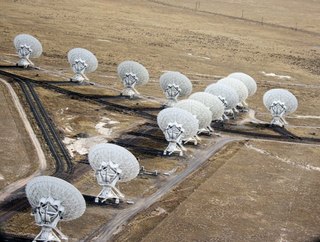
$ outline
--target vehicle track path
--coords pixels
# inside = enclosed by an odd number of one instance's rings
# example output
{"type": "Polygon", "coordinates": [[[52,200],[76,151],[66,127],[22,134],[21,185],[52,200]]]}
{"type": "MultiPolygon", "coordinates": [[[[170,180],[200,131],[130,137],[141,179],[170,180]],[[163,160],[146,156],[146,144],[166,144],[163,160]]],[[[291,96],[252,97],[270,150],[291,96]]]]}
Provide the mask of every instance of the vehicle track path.
{"type": "Polygon", "coordinates": [[[158,189],[155,193],[148,197],[138,201],[132,206],[119,212],[112,220],[102,226],[96,231],[91,234],[84,239],[84,241],[108,241],[112,238],[114,234],[121,230],[121,226],[126,224],[133,217],[140,212],[149,207],[170,191],[177,185],[193,172],[195,171],[212,156],[222,148],[229,143],[237,141],[245,140],[244,138],[234,137],[221,137],[215,140],[211,140],[207,145],[207,148],[198,151],[196,156],[192,156],[187,159],[189,166],[182,172],[176,175],[170,177],[166,183],[158,189]]]}
{"type": "Polygon", "coordinates": [[[2,202],[3,201],[15,191],[22,187],[31,179],[36,176],[41,174],[47,167],[47,164],[44,152],[43,151],[39,141],[31,126],[31,125],[23,108],[17,95],[11,85],[5,80],[0,78],[0,80],[7,88],[10,93],[15,106],[19,114],[20,118],[21,118],[28,133],[32,143],[35,148],[38,158],[39,165],[37,170],[31,175],[25,178],[19,180],[13,183],[12,183],[3,189],[0,195],[0,202],[2,202]]]}

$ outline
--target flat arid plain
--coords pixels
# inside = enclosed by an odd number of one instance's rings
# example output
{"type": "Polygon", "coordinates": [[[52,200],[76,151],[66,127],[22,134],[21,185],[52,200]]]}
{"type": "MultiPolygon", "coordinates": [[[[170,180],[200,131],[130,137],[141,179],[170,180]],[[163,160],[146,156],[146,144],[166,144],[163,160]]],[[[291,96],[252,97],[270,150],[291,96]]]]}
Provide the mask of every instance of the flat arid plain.
{"type": "MultiPolygon", "coordinates": [[[[1,148],[0,185],[2,202],[23,203],[23,184],[36,174],[56,174],[57,166],[18,84],[3,72],[34,81],[34,88],[72,157],[73,171],[62,176],[79,189],[82,194],[89,198],[98,194],[100,188],[87,161],[87,152],[92,145],[104,142],[113,142],[128,148],[148,171],[159,171],[159,176],[141,175],[131,182],[119,184],[121,191],[136,204],[131,205],[124,203],[117,207],[96,205],[87,198],[87,210],[81,218],[70,222],[61,222],[59,226],[71,241],[308,241],[320,240],[320,52],[320,2],[316,0],[272,0],[268,1],[250,0],[237,1],[195,0],[132,1],[128,0],[63,0],[48,1],[0,0],[0,78],[5,81],[0,85],[1,148]],[[193,92],[203,91],[206,86],[233,72],[245,72],[256,80],[258,87],[256,94],[247,100],[251,111],[225,123],[224,128],[216,127],[221,136],[203,136],[199,146],[187,145],[188,150],[183,157],[161,155],[167,144],[155,118],[165,100],[159,85],[159,77],[167,70],[179,71],[189,77],[193,85],[193,92]],[[296,112],[288,116],[286,129],[293,137],[257,124],[253,121],[270,122],[271,116],[262,103],[262,95],[271,88],[287,88],[298,98],[299,106],[296,112]],[[138,61],[148,69],[151,81],[138,88],[142,98],[131,100],[118,96],[123,86],[116,73],[117,65],[126,60],[138,61]],[[94,85],[69,85],[65,83],[73,74],[67,60],[67,52],[74,47],[86,48],[95,54],[99,62],[99,68],[88,76],[94,85]],[[43,46],[43,56],[33,60],[38,69],[5,68],[18,61],[13,44],[14,37],[21,33],[31,34],[40,40],[43,46]],[[37,139],[29,133],[26,122],[18,112],[5,82],[11,85],[18,96],[28,121],[37,139]]],[[[1,232],[16,241],[34,238],[39,230],[30,214],[31,206],[22,206],[12,212],[6,203],[0,212],[1,232]]]]}

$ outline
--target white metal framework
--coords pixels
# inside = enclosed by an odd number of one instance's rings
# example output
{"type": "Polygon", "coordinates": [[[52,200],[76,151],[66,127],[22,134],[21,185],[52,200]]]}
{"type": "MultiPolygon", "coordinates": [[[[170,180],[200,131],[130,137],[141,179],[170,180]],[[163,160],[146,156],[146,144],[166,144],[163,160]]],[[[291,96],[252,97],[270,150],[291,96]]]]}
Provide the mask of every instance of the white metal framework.
{"type": "Polygon", "coordinates": [[[88,158],[91,166],[95,172],[95,175],[99,185],[102,186],[102,190],[97,196],[95,201],[103,203],[107,201],[113,202],[117,204],[125,197],[119,190],[116,186],[118,181],[123,182],[129,181],[135,178],[139,173],[139,164],[137,160],[133,154],[126,149],[120,146],[113,144],[105,143],[107,144],[100,144],[93,146],[89,151],[88,158]]]}
{"type": "MultiPolygon", "coordinates": [[[[206,133],[211,134],[212,130],[211,125],[212,118],[212,114],[209,108],[202,103],[196,100],[190,99],[185,99],[187,100],[182,100],[178,102],[174,105],[174,107],[183,109],[184,110],[189,112],[196,117],[199,123],[199,125],[198,134],[202,133],[206,133]]],[[[192,141],[196,144],[197,144],[197,140],[200,140],[198,136],[193,137],[190,138],[185,142],[192,141]]]]}
{"type": "Polygon", "coordinates": [[[263,98],[263,102],[265,106],[271,113],[273,117],[271,124],[283,127],[287,123],[284,117],[287,114],[292,113],[296,110],[298,106],[298,102],[296,98],[292,93],[285,89],[271,89],[264,94],[263,98]]]}
{"type": "Polygon", "coordinates": [[[68,61],[70,64],[72,69],[75,74],[70,80],[74,82],[82,83],[85,81],[83,80],[89,81],[88,76],[87,78],[86,73],[94,72],[97,68],[98,67],[98,63],[97,59],[94,54],[89,51],[89,50],[81,48],[73,48],[75,49],[71,49],[68,53],[68,61]]]}
{"type": "MultiPolygon", "coordinates": [[[[245,101],[248,97],[248,89],[245,84],[238,79],[236,79],[231,77],[227,77],[219,80],[218,83],[220,83],[228,86],[234,89],[238,95],[239,97],[239,103],[237,104],[241,109],[242,110],[246,110],[242,108],[246,107],[246,105],[245,101]]],[[[233,110],[237,111],[236,108],[233,110]]]]}
{"type": "Polygon", "coordinates": [[[121,94],[125,96],[129,96],[131,98],[137,95],[139,95],[139,93],[135,88],[136,85],[142,85],[146,84],[149,80],[149,74],[147,70],[144,66],[137,62],[133,61],[125,61],[121,63],[120,63],[117,69],[118,73],[119,76],[124,86],[124,88],[121,94]]]}
{"type": "Polygon", "coordinates": [[[198,120],[189,112],[179,108],[171,107],[160,111],[157,117],[157,121],[158,125],[163,132],[167,141],[170,143],[164,151],[164,155],[170,155],[176,152],[181,156],[183,155],[183,151],[187,151],[183,146],[182,141],[190,138],[194,137],[197,133],[199,126],[198,120]]]}
{"type": "Polygon", "coordinates": [[[177,102],[178,97],[181,97],[190,95],[192,91],[192,84],[190,80],[184,75],[179,72],[170,71],[165,73],[160,77],[160,85],[162,90],[165,94],[167,99],[168,99],[167,103],[165,105],[169,107],[175,105],[173,104],[177,102]]]}
{"type": "Polygon", "coordinates": [[[60,242],[60,239],[66,240],[67,238],[57,227],[58,222],[62,220],[66,221],[73,220],[81,216],[84,212],[86,208],[85,200],[79,191],[71,184],[61,179],[48,176],[40,176],[32,179],[26,186],[26,194],[29,202],[32,208],[32,213],[35,219],[37,225],[41,226],[41,232],[35,237],[33,241],[55,241],[60,242]],[[58,233],[59,237],[54,232],[54,231],[58,233]]]}
{"type": "Polygon", "coordinates": [[[18,63],[17,62],[17,66],[25,67],[26,68],[29,66],[34,66],[34,65],[30,59],[31,58],[37,58],[41,56],[42,52],[42,46],[38,39],[30,35],[26,34],[18,34],[14,39],[14,45],[20,59],[18,63]]]}
{"type": "Polygon", "coordinates": [[[208,86],[205,90],[205,92],[209,93],[218,97],[223,103],[225,107],[225,113],[222,117],[226,120],[228,119],[226,115],[227,114],[231,114],[234,119],[235,117],[235,116],[234,112],[236,107],[239,102],[239,97],[236,91],[232,88],[224,84],[218,83],[213,83],[208,86]]]}

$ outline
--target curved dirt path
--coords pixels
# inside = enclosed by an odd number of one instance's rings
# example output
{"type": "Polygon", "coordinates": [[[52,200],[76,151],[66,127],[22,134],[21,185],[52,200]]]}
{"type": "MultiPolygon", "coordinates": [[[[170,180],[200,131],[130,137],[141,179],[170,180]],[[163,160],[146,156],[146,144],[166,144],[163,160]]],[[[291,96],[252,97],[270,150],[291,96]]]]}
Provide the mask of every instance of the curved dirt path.
{"type": "Polygon", "coordinates": [[[45,156],[40,144],[40,143],[34,132],[32,128],[25,112],[21,104],[17,95],[11,85],[6,81],[5,80],[0,78],[0,81],[5,84],[8,89],[10,93],[15,106],[19,114],[20,118],[21,118],[32,142],[36,150],[38,157],[39,166],[37,170],[31,175],[28,177],[19,180],[9,185],[2,190],[0,196],[0,202],[1,202],[7,198],[15,191],[24,186],[29,180],[35,176],[39,175],[46,169],[47,165],[45,156]]]}

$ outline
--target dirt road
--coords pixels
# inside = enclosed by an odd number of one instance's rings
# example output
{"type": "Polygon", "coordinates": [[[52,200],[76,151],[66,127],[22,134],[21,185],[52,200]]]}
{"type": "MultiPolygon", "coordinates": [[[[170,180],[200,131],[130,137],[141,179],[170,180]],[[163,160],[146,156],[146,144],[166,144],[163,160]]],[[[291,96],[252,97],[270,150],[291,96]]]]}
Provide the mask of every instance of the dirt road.
{"type": "Polygon", "coordinates": [[[17,95],[9,83],[3,79],[0,78],[0,81],[5,84],[12,97],[12,99],[18,112],[21,119],[22,120],[31,140],[31,141],[35,148],[38,157],[39,165],[38,169],[30,176],[12,183],[3,189],[1,194],[0,195],[0,202],[1,202],[7,198],[12,192],[17,190],[25,185],[29,180],[35,176],[39,175],[46,169],[47,165],[45,156],[40,144],[40,143],[35,134],[29,122],[26,114],[21,104],[17,95]]]}
{"type": "Polygon", "coordinates": [[[231,137],[222,137],[217,139],[213,145],[213,141],[211,141],[206,149],[199,150],[196,157],[191,157],[188,162],[190,164],[187,169],[175,176],[170,177],[168,181],[165,185],[160,187],[154,194],[147,198],[141,200],[131,207],[122,211],[118,213],[116,217],[103,226],[98,230],[86,238],[85,237],[85,241],[108,241],[117,231],[121,229],[121,226],[128,222],[128,220],[138,213],[147,208],[160,199],[164,195],[170,191],[171,189],[182,181],[189,175],[196,170],[213,155],[223,147],[227,144],[236,141],[244,140],[243,138],[231,137]]]}

